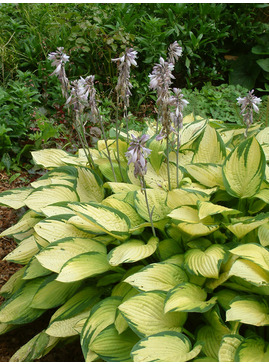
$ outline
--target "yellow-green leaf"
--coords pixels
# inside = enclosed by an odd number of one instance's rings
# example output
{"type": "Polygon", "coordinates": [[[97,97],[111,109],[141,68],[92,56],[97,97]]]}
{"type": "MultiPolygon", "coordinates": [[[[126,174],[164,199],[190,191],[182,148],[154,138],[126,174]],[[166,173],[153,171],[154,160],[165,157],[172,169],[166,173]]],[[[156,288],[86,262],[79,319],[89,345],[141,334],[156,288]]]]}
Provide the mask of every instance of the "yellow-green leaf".
{"type": "Polygon", "coordinates": [[[93,251],[102,253],[106,253],[106,249],[105,245],[92,239],[82,238],[66,238],[51,244],[46,248],[41,251],[36,257],[41,264],[46,268],[52,271],[59,273],[62,267],[67,261],[76,256],[85,253],[93,251]]]}
{"type": "Polygon", "coordinates": [[[125,279],[124,281],[130,284],[134,287],[142,291],[149,291],[158,290],[167,292],[175,286],[181,283],[188,281],[188,278],[186,274],[183,269],[176,265],[171,263],[165,262],[159,263],[154,263],[147,266],[143,269],[125,279]]]}
{"type": "Polygon", "coordinates": [[[223,168],[223,179],[226,190],[230,195],[241,198],[248,198],[254,196],[259,190],[265,174],[265,166],[266,162],[264,153],[258,141],[254,137],[244,141],[230,153],[225,162],[223,168]]]}
{"type": "Polygon", "coordinates": [[[136,332],[138,336],[142,337],[151,335],[163,331],[175,331],[180,332],[187,318],[187,314],[183,312],[172,312],[164,313],[164,303],[166,295],[164,292],[154,291],[149,292],[144,292],[134,296],[123,303],[118,307],[123,316],[127,321],[132,330],[136,332]]]}
{"type": "Polygon", "coordinates": [[[206,291],[200,287],[192,283],[185,282],[178,285],[169,291],[166,298],[165,303],[164,309],[166,313],[169,312],[205,312],[212,308],[215,305],[217,298],[213,296],[210,300],[206,301],[207,295],[206,291]]]}
{"type": "Polygon", "coordinates": [[[74,257],[67,261],[63,266],[57,278],[57,281],[64,282],[72,282],[80,280],[100,274],[105,272],[111,269],[111,267],[108,262],[106,254],[98,252],[90,252],[88,253],[84,253],[74,257]]]}
{"type": "Polygon", "coordinates": [[[170,331],[164,331],[147,337],[139,341],[134,347],[132,351],[132,358],[134,362],[185,362],[190,361],[199,354],[202,348],[201,344],[195,345],[192,350],[190,339],[183,334],[170,331]]]}
{"type": "Polygon", "coordinates": [[[122,244],[111,251],[108,256],[109,264],[112,266],[116,266],[123,263],[128,263],[135,262],[141,260],[150,256],[154,253],[157,248],[158,243],[159,239],[152,236],[146,244],[141,240],[136,239],[132,239],[127,242],[122,244]]]}
{"type": "Polygon", "coordinates": [[[269,308],[267,303],[262,297],[254,296],[238,296],[230,303],[230,309],[226,313],[226,321],[238,321],[242,323],[258,326],[262,326],[269,325],[269,308]]]}

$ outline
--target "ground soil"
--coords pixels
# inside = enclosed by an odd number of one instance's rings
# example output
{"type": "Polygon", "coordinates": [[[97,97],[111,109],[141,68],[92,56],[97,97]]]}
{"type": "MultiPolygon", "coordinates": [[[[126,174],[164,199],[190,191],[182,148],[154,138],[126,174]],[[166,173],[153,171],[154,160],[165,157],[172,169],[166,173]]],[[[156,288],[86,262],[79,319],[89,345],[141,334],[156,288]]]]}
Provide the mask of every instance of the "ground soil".
{"type": "MultiPolygon", "coordinates": [[[[8,362],[12,356],[21,346],[25,344],[38,333],[47,327],[49,321],[51,316],[51,312],[46,312],[37,320],[32,323],[23,326],[0,336],[0,362],[8,362]]],[[[51,352],[41,359],[36,361],[59,362],[80,362],[84,360],[78,339],[77,340],[67,345],[54,348],[51,352]]],[[[7,281],[21,266],[17,264],[5,261],[2,259],[11,251],[16,248],[16,243],[12,238],[4,237],[0,237],[0,289],[7,281]]],[[[13,182],[9,184],[10,176],[3,172],[0,172],[0,192],[10,189],[22,187],[27,185],[38,177],[37,175],[28,176],[27,172],[22,172],[20,176],[13,182]]],[[[0,232],[15,224],[19,219],[21,212],[0,205],[0,232]]],[[[3,303],[4,299],[0,296],[0,305],[3,303]]]]}

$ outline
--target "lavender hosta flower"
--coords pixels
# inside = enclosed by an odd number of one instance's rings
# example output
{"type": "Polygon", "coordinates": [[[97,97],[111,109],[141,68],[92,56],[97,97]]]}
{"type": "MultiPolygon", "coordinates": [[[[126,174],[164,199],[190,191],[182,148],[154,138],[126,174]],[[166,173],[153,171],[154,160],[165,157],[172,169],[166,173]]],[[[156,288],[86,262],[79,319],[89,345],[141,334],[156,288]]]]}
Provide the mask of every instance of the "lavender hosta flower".
{"type": "MultiPolygon", "coordinates": [[[[51,74],[51,76],[56,75],[64,86],[66,88],[69,83],[69,81],[66,75],[65,70],[65,65],[69,60],[69,56],[67,56],[64,52],[64,48],[62,47],[58,47],[56,52],[53,52],[48,55],[48,59],[53,62],[52,63],[52,67],[54,65],[55,69],[51,74]]],[[[67,90],[64,90],[65,95],[66,94],[67,90]]]]}
{"type": "Polygon", "coordinates": [[[140,137],[136,137],[132,134],[131,133],[132,139],[132,140],[128,149],[126,153],[125,154],[128,160],[128,166],[130,163],[134,163],[134,175],[137,179],[138,176],[142,177],[146,174],[147,170],[147,162],[146,158],[150,155],[151,151],[151,150],[145,147],[145,145],[150,136],[145,134],[140,137]]]}
{"type": "Polygon", "coordinates": [[[174,69],[174,65],[172,63],[166,62],[161,56],[159,62],[159,64],[155,64],[153,68],[152,74],[149,75],[150,81],[149,87],[157,91],[158,98],[157,100],[157,104],[159,104],[163,102],[168,102],[169,96],[169,89],[173,79],[175,78],[172,73],[174,69]]]}
{"type": "Polygon", "coordinates": [[[176,40],[174,43],[170,44],[169,48],[168,49],[168,54],[169,52],[168,58],[168,62],[173,64],[177,63],[176,62],[182,54],[182,46],[181,48],[176,40]]]}
{"type": "Polygon", "coordinates": [[[132,49],[134,48],[128,48],[130,49],[126,49],[125,54],[121,57],[113,59],[111,61],[118,62],[118,66],[119,74],[118,81],[115,89],[118,92],[119,96],[126,104],[125,106],[128,107],[129,105],[129,98],[131,95],[131,91],[132,85],[129,80],[130,78],[130,71],[131,65],[137,66],[136,58],[137,56],[137,52],[132,49]]]}
{"type": "Polygon", "coordinates": [[[175,107],[175,111],[170,115],[171,119],[171,120],[176,128],[178,128],[176,127],[182,128],[183,116],[183,108],[189,104],[189,102],[183,98],[184,96],[181,91],[181,89],[175,88],[173,88],[173,93],[175,94],[171,96],[169,100],[169,103],[170,105],[175,107]]]}
{"type": "Polygon", "coordinates": [[[245,136],[247,136],[247,131],[249,127],[253,122],[253,110],[257,113],[259,112],[259,108],[258,108],[257,104],[260,104],[262,100],[254,95],[254,90],[250,90],[246,97],[242,98],[241,97],[237,98],[238,103],[241,107],[241,112],[239,113],[243,115],[243,118],[247,128],[245,132],[245,136]]]}

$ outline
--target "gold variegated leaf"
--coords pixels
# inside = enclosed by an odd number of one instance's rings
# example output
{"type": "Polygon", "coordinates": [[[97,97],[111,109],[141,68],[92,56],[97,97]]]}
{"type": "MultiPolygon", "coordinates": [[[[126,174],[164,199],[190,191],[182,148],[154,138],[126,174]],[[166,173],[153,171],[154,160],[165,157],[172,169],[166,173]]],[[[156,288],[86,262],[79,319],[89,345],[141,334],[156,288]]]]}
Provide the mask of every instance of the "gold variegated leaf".
{"type": "Polygon", "coordinates": [[[201,191],[197,191],[186,188],[181,188],[179,189],[175,189],[171,191],[168,192],[167,205],[172,209],[185,205],[196,205],[198,201],[208,201],[210,197],[205,193],[201,191]]]}
{"type": "Polygon", "coordinates": [[[262,297],[256,296],[238,296],[230,303],[230,309],[226,311],[226,321],[238,321],[246,324],[258,326],[262,326],[269,325],[269,309],[268,304],[262,297]]]}
{"type": "MultiPolygon", "coordinates": [[[[161,190],[151,189],[146,189],[147,197],[150,211],[152,211],[152,220],[155,222],[161,220],[166,217],[171,210],[166,204],[167,196],[167,192],[161,190]]],[[[141,217],[147,221],[150,221],[148,210],[144,193],[138,190],[135,194],[135,207],[138,213],[141,217]]]]}
{"type": "Polygon", "coordinates": [[[70,155],[62,149],[56,149],[52,148],[50,149],[45,149],[31,152],[34,161],[36,165],[41,165],[45,168],[49,169],[50,168],[57,167],[65,165],[65,164],[61,159],[70,155]]]}
{"type": "Polygon", "coordinates": [[[167,292],[168,291],[180,283],[188,281],[188,278],[186,274],[183,269],[176,265],[171,263],[165,262],[159,263],[154,263],[147,266],[143,269],[125,279],[124,281],[130,284],[134,287],[142,291],[149,291],[158,290],[167,292]]]}
{"type": "Polygon", "coordinates": [[[197,164],[192,163],[194,164],[189,164],[185,166],[186,169],[189,174],[196,180],[203,185],[210,188],[214,187],[218,187],[221,189],[225,189],[223,182],[222,171],[222,167],[221,165],[204,163],[195,163],[197,164]]]}
{"type": "Polygon", "coordinates": [[[17,248],[16,248],[7,255],[4,259],[5,260],[13,262],[20,264],[27,264],[35,254],[39,252],[39,249],[33,236],[30,236],[30,237],[26,239],[21,242],[20,243],[17,248]]]}
{"type": "Polygon", "coordinates": [[[186,252],[184,256],[184,261],[187,268],[194,274],[209,278],[218,278],[219,276],[220,265],[226,257],[227,253],[223,246],[217,244],[213,244],[204,251],[201,249],[191,249],[186,252]]]}
{"type": "Polygon", "coordinates": [[[102,360],[110,362],[125,362],[130,361],[130,353],[132,348],[136,343],[139,339],[130,329],[122,334],[119,334],[113,324],[103,330],[89,345],[91,351],[98,355],[102,360]]]}
{"type": "Polygon", "coordinates": [[[102,253],[106,253],[106,249],[105,245],[92,239],[82,238],[66,238],[59,241],[52,243],[46,248],[41,251],[36,257],[41,264],[46,268],[54,272],[59,273],[62,267],[67,261],[76,256],[85,253],[93,251],[102,253]]]}
{"type": "Polygon", "coordinates": [[[90,345],[93,341],[103,330],[115,322],[116,312],[118,306],[121,302],[121,297],[109,297],[101,301],[94,306],[82,330],[81,337],[81,345],[84,357],[86,361],[91,361],[97,358],[99,356],[90,350],[90,345]]]}
{"type": "Polygon", "coordinates": [[[119,309],[123,316],[127,321],[132,330],[140,337],[145,337],[163,331],[175,331],[180,332],[187,318],[187,314],[183,312],[164,313],[164,303],[166,294],[163,292],[156,291],[152,292],[144,292],[134,296],[122,303],[119,307],[119,309]]]}
{"type": "Polygon", "coordinates": [[[67,261],[63,266],[56,280],[62,282],[73,282],[77,281],[103,273],[111,269],[111,267],[107,260],[106,254],[98,252],[87,252],[89,253],[84,253],[76,256],[67,261]]]}
{"type": "Polygon", "coordinates": [[[24,206],[25,206],[25,200],[33,190],[34,189],[27,187],[23,187],[25,188],[20,188],[8,191],[5,191],[0,194],[0,203],[1,205],[5,205],[15,209],[18,209],[24,206]]]}
{"type": "Polygon", "coordinates": [[[200,219],[202,219],[208,216],[211,216],[217,214],[221,214],[225,216],[229,215],[240,214],[240,211],[236,210],[237,209],[227,208],[227,207],[211,203],[212,202],[206,201],[201,201],[201,200],[197,202],[199,212],[198,214],[200,219]]]}
{"type": "Polygon", "coordinates": [[[131,353],[134,362],[185,362],[190,361],[199,354],[202,348],[202,345],[198,344],[192,348],[191,343],[187,336],[183,334],[170,331],[164,331],[153,335],[149,336],[139,341],[134,347],[131,353]]]}
{"type": "Polygon", "coordinates": [[[82,203],[78,204],[68,204],[68,206],[79,216],[86,220],[94,224],[104,232],[112,236],[121,240],[125,240],[129,235],[130,220],[128,218],[125,214],[118,210],[110,207],[99,204],[91,203],[82,203]]]}
{"type": "Polygon", "coordinates": [[[268,223],[261,225],[258,229],[258,234],[259,240],[262,246],[265,247],[269,245],[269,223],[268,223]]]}
{"type": "Polygon", "coordinates": [[[259,245],[259,244],[250,243],[248,244],[244,244],[230,250],[231,253],[240,256],[240,257],[251,261],[267,271],[269,271],[269,252],[266,248],[259,245]]]}
{"type": "Polygon", "coordinates": [[[213,297],[206,302],[207,295],[206,291],[202,288],[192,283],[188,282],[185,282],[178,285],[169,291],[166,298],[165,303],[164,312],[205,312],[211,309],[215,305],[217,298],[213,297]]]}
{"type": "Polygon", "coordinates": [[[240,344],[236,351],[235,358],[234,362],[235,361],[246,362],[268,362],[269,360],[269,351],[268,342],[265,342],[262,337],[255,336],[257,337],[249,337],[244,339],[240,344]]]}
{"type": "Polygon", "coordinates": [[[222,164],[226,156],[226,152],[224,143],[221,138],[217,131],[209,125],[206,126],[202,134],[199,138],[198,144],[194,154],[192,162],[195,163],[205,163],[222,164]]]}
{"type": "Polygon", "coordinates": [[[90,234],[78,229],[74,226],[66,222],[51,218],[42,221],[35,225],[34,229],[37,234],[42,238],[46,240],[51,243],[69,236],[74,237],[86,238],[90,238],[94,236],[93,234],[90,234]]]}
{"type": "Polygon", "coordinates": [[[78,177],[77,182],[76,191],[79,197],[80,202],[100,202],[103,200],[104,196],[104,190],[102,186],[102,181],[98,175],[93,171],[92,171],[88,168],[79,167],[77,168],[78,172],[78,177]]]}
{"type": "Polygon", "coordinates": [[[123,263],[129,263],[138,261],[148,257],[152,255],[156,251],[159,239],[155,237],[151,237],[146,244],[141,240],[136,239],[132,239],[111,250],[108,256],[109,264],[112,266],[116,266],[123,263]]]}
{"type": "Polygon", "coordinates": [[[43,211],[41,209],[49,205],[60,202],[65,202],[78,201],[78,196],[76,192],[70,187],[65,185],[51,185],[49,186],[41,187],[34,190],[25,200],[25,204],[31,209],[39,213],[43,211]]]}
{"type": "Polygon", "coordinates": [[[220,348],[218,354],[218,358],[220,362],[233,362],[235,361],[235,357],[236,351],[239,346],[243,340],[244,339],[242,336],[233,334],[234,335],[225,335],[222,339],[220,346],[220,348]]]}
{"type": "Polygon", "coordinates": [[[259,190],[265,174],[265,166],[266,162],[264,153],[258,141],[253,137],[244,141],[229,154],[223,166],[223,179],[226,190],[230,195],[241,198],[248,198],[254,196],[259,190]]]}
{"type": "Polygon", "coordinates": [[[269,272],[263,269],[258,265],[249,260],[243,259],[237,259],[233,264],[229,272],[229,276],[234,276],[239,277],[253,284],[260,286],[266,285],[267,287],[269,284],[269,272]]]}

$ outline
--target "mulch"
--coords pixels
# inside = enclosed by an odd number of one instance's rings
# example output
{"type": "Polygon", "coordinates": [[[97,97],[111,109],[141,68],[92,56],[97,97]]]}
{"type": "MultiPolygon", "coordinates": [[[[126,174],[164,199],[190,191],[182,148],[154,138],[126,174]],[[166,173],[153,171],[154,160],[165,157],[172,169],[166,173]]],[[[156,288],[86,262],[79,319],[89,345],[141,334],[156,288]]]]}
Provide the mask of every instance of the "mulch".
{"type": "MultiPolygon", "coordinates": [[[[33,337],[48,326],[48,325],[52,312],[47,311],[38,319],[32,323],[20,327],[0,336],[0,362],[8,362],[12,356],[18,349],[29,341],[33,337]]],[[[54,362],[83,362],[84,358],[80,346],[78,337],[75,341],[63,346],[58,346],[44,357],[35,361],[54,362]]],[[[6,255],[16,248],[17,244],[12,238],[6,237],[0,237],[0,288],[4,285],[13,274],[22,266],[14,263],[8,262],[3,259],[6,255]]],[[[21,172],[21,176],[11,183],[9,183],[10,177],[4,172],[0,172],[0,192],[7,190],[26,186],[27,185],[39,176],[30,176],[25,172],[21,172]]],[[[0,205],[0,232],[15,224],[19,220],[20,211],[11,209],[0,205]]],[[[4,298],[0,296],[0,306],[3,302],[4,298]]]]}

